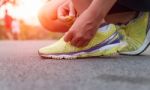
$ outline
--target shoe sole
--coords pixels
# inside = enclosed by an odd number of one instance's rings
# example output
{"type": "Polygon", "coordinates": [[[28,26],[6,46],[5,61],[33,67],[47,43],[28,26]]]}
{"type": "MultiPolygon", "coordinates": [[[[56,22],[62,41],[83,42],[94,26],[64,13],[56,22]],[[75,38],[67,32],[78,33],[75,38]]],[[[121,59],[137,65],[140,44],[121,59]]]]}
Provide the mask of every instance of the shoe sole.
{"type": "Polygon", "coordinates": [[[148,46],[149,48],[150,42],[150,29],[147,34],[147,38],[146,36],[145,40],[143,44],[138,50],[129,52],[122,52],[118,54],[122,55],[135,56],[142,54],[146,49],[147,51],[148,46]]]}
{"type": "Polygon", "coordinates": [[[97,50],[89,52],[82,52],[74,54],[69,55],[69,54],[54,55],[43,55],[39,53],[39,54],[42,58],[49,59],[56,59],[60,60],[65,59],[69,60],[76,59],[84,58],[93,57],[100,57],[104,56],[110,56],[118,54],[119,49],[117,48],[120,48],[120,51],[122,47],[123,49],[126,45],[125,42],[119,42],[121,43],[107,45],[102,47],[97,50]],[[115,51],[111,52],[110,50],[111,49],[113,48],[116,49],[115,51]],[[107,55],[104,53],[107,52],[109,49],[110,52],[107,53],[107,55]],[[96,53],[98,54],[93,54],[96,53]]]}

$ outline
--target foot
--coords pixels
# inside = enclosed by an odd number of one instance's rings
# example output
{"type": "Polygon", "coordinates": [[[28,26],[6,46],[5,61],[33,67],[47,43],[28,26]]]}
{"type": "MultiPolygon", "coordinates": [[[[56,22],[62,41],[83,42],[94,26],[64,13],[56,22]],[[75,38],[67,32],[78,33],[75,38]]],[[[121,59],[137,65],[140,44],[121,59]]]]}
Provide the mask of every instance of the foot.
{"type": "Polygon", "coordinates": [[[90,57],[105,56],[109,56],[114,54],[118,52],[118,50],[119,50],[124,47],[125,44],[121,43],[123,42],[120,42],[118,33],[117,33],[115,25],[111,24],[100,28],[99,29],[94,37],[86,47],[80,48],[75,47],[70,44],[69,41],[67,44],[64,40],[64,38],[62,38],[57,42],[52,45],[50,45],[46,47],[42,48],[39,50],[39,54],[41,57],[53,59],[68,59],[85,58],[90,57]],[[121,45],[122,44],[124,45],[121,45]]]}
{"type": "Polygon", "coordinates": [[[142,53],[146,50],[150,43],[150,17],[149,13],[143,12],[144,13],[140,13],[138,17],[136,19],[132,20],[126,25],[122,25],[119,30],[120,34],[125,37],[122,39],[125,41],[127,41],[128,45],[129,46],[127,46],[122,50],[120,52],[121,55],[138,55],[142,53]]]}

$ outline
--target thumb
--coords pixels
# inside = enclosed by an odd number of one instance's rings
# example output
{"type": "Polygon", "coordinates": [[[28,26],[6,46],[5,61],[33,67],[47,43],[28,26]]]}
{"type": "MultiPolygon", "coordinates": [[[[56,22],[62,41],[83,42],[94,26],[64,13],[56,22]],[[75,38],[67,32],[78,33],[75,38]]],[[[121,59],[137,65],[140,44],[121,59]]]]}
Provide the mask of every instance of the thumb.
{"type": "Polygon", "coordinates": [[[74,6],[72,2],[70,2],[69,7],[69,16],[74,17],[76,16],[76,12],[74,6]]]}
{"type": "Polygon", "coordinates": [[[67,19],[65,17],[66,12],[63,6],[60,6],[57,10],[57,15],[58,19],[63,20],[67,19]]]}

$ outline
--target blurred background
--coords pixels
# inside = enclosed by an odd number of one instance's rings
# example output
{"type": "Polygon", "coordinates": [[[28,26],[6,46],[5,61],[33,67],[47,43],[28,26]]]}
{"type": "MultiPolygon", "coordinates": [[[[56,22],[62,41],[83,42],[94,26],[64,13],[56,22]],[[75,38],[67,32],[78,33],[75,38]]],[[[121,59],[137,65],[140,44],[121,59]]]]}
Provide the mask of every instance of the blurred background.
{"type": "Polygon", "coordinates": [[[46,30],[41,26],[39,22],[37,17],[39,9],[47,2],[50,0],[0,0],[0,40],[45,40],[54,39],[58,39],[63,35],[60,33],[53,33],[46,30]]]}

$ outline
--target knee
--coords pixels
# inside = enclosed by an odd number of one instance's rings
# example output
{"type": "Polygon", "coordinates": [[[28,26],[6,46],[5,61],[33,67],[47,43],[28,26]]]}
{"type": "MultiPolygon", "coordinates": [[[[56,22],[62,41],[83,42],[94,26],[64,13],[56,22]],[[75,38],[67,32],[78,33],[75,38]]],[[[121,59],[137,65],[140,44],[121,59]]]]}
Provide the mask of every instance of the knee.
{"type": "Polygon", "coordinates": [[[38,16],[39,18],[40,23],[45,27],[43,28],[45,28],[50,31],[53,32],[67,32],[71,26],[73,24],[69,24],[62,21],[57,18],[57,9],[60,4],[61,3],[56,2],[58,3],[54,2],[56,0],[52,0],[54,1],[48,3],[43,7],[41,9],[38,16]]]}

